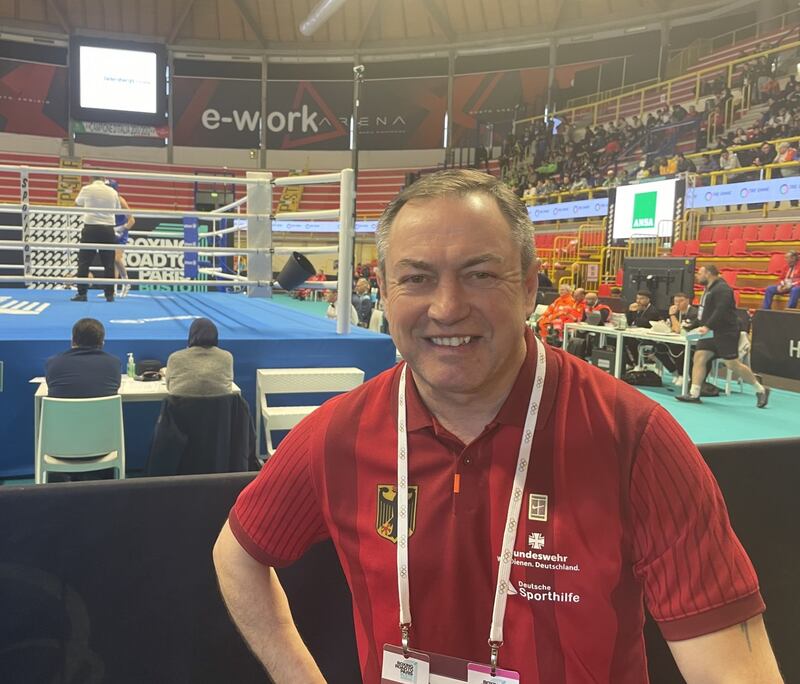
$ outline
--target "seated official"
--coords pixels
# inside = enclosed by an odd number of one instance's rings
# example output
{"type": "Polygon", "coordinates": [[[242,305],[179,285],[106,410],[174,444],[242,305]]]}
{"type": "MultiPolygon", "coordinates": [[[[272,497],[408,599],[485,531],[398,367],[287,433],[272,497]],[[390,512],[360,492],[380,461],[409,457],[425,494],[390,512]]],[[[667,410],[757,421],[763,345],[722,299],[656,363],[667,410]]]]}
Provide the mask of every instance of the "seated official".
{"type": "Polygon", "coordinates": [[[787,267],[779,283],[766,288],[762,309],[771,309],[773,299],[776,294],[789,295],[789,301],[787,305],[789,309],[797,308],[800,298],[800,263],[798,263],[798,252],[793,250],[787,252],[785,256],[787,267]]]}
{"type": "Polygon", "coordinates": [[[371,287],[369,281],[365,278],[359,278],[356,284],[355,291],[353,298],[353,305],[356,310],[358,318],[358,325],[362,327],[368,327],[370,321],[372,310],[374,305],[371,296],[371,287]]]}
{"type": "Polygon", "coordinates": [[[600,315],[600,324],[604,325],[608,322],[612,312],[611,308],[608,306],[599,302],[598,293],[589,291],[585,295],[583,311],[581,321],[583,322],[587,321],[587,317],[589,313],[598,312],[600,315]]]}
{"type": "Polygon", "coordinates": [[[173,353],[169,356],[165,371],[166,386],[169,393],[176,396],[197,397],[217,396],[231,393],[233,380],[233,358],[231,353],[218,347],[218,331],[214,323],[205,317],[194,320],[189,331],[188,348],[173,353]]]}
{"type": "Polygon", "coordinates": [[[121,363],[118,358],[102,350],[105,335],[105,331],[101,322],[92,318],[82,318],[73,325],[70,349],[49,359],[46,364],[46,381],[48,389],[48,396],[54,398],[90,398],[110,396],[117,394],[120,386],[121,378],[121,363]]]}
{"type": "MultiPolygon", "coordinates": [[[[328,305],[326,312],[326,317],[329,319],[337,319],[337,312],[338,290],[332,290],[327,293],[326,298],[328,305]]],[[[359,323],[359,319],[358,314],[354,306],[351,303],[351,312],[350,321],[351,325],[357,326],[359,323]]]]}
{"type": "MultiPolygon", "coordinates": [[[[640,290],[636,296],[636,300],[630,305],[626,314],[627,326],[648,329],[651,329],[650,322],[655,321],[662,320],[662,317],[651,301],[651,293],[645,290],[640,290]]],[[[640,341],[632,338],[625,339],[625,350],[627,359],[629,363],[636,364],[638,360],[638,350],[640,341]]]]}
{"type": "Polygon", "coordinates": [[[651,292],[644,290],[637,292],[635,301],[630,306],[626,313],[627,323],[629,327],[638,327],[650,329],[650,322],[655,321],[662,320],[662,317],[651,301],[651,292]]]}
{"type": "Polygon", "coordinates": [[[537,274],[538,286],[540,289],[545,288],[553,288],[553,284],[547,273],[546,268],[541,260],[542,259],[537,259],[537,274]]]}
{"type": "Polygon", "coordinates": [[[559,297],[554,300],[548,307],[542,315],[538,322],[540,335],[543,339],[547,337],[552,328],[560,340],[563,336],[563,327],[566,322],[577,322],[580,318],[573,295],[573,289],[571,285],[563,284],[559,288],[559,297]]]}
{"type": "MultiPolygon", "coordinates": [[[[672,332],[679,334],[692,329],[698,325],[698,308],[692,305],[690,296],[685,293],[681,292],[674,295],[672,304],[669,309],[668,319],[672,332]]],[[[679,386],[682,382],[682,374],[684,366],[685,352],[685,345],[659,344],[655,354],[661,363],[673,376],[673,383],[679,386]]]]}

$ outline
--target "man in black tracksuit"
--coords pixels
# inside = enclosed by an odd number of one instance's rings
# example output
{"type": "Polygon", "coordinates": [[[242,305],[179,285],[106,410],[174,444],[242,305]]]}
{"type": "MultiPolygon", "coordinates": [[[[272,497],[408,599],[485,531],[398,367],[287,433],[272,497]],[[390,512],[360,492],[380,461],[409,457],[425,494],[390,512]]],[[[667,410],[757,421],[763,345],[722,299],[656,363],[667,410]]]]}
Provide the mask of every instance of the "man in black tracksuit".
{"type": "Polygon", "coordinates": [[[715,357],[721,358],[727,367],[755,388],[758,408],[764,408],[768,403],[769,389],[760,384],[749,367],[738,359],[738,348],[740,332],[733,291],[721,277],[715,265],[709,265],[700,267],[696,277],[699,283],[706,286],[699,307],[699,326],[696,331],[702,335],[712,331],[714,336],[698,340],[693,359],[692,382],[689,394],[676,397],[679,401],[700,403],[700,390],[706,371],[707,363],[715,357]]]}

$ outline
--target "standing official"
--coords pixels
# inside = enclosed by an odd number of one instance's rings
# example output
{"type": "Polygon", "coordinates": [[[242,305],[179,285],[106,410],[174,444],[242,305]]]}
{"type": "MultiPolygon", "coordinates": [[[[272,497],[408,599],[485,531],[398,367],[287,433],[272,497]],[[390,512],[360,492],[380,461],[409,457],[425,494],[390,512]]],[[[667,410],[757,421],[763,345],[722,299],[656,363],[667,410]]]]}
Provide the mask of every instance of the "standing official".
{"type": "Polygon", "coordinates": [[[695,331],[702,336],[711,335],[698,340],[693,358],[692,381],[689,395],[677,395],[676,399],[683,402],[700,403],[701,387],[707,372],[707,364],[715,357],[720,358],[729,369],[755,388],[758,409],[767,406],[770,390],[762,385],[755,376],[750,368],[739,359],[739,343],[741,330],[736,312],[735,299],[731,288],[720,275],[717,267],[712,264],[699,268],[696,277],[698,282],[706,287],[698,308],[699,324],[695,331]]]}
{"type": "MultiPolygon", "coordinates": [[[[84,225],[81,237],[81,243],[103,243],[111,245],[117,244],[117,238],[114,230],[115,222],[114,213],[93,211],[98,209],[119,210],[121,205],[118,193],[102,179],[97,179],[81,189],[75,201],[76,205],[87,209],[83,216],[84,225]]],[[[115,259],[113,249],[99,250],[95,248],[88,248],[79,250],[77,277],[87,278],[95,255],[99,254],[104,271],[104,278],[113,280],[115,275],[114,267],[115,259]]],[[[86,283],[78,283],[76,296],[72,297],[72,301],[87,301],[87,294],[88,287],[86,283]]],[[[106,284],[103,288],[107,302],[114,302],[114,284],[106,284]]]]}

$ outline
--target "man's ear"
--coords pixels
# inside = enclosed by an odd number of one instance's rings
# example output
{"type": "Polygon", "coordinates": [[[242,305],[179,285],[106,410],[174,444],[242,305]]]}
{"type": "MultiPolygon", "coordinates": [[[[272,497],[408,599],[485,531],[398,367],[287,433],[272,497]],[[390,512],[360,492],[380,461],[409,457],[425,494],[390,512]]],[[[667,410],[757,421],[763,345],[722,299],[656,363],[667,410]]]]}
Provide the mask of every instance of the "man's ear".
{"type": "Polygon", "coordinates": [[[379,266],[375,273],[379,291],[379,298],[382,304],[384,312],[384,316],[388,319],[388,305],[387,290],[384,267],[379,266]]]}

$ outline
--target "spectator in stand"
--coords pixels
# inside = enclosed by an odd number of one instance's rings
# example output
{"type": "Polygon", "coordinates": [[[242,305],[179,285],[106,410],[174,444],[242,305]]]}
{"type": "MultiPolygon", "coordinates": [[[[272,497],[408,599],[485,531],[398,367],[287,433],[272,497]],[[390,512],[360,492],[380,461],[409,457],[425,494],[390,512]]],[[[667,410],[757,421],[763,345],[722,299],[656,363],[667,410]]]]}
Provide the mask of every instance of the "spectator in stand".
{"type": "Polygon", "coordinates": [[[667,159],[666,157],[662,157],[659,163],[659,175],[668,178],[674,176],[677,170],[677,159],[673,158],[667,159]]]}
{"type": "Polygon", "coordinates": [[[638,169],[636,173],[636,180],[642,180],[646,179],[650,177],[650,172],[647,166],[647,161],[644,159],[639,162],[638,169]]]}
{"type": "Polygon", "coordinates": [[[696,173],[697,169],[695,165],[691,160],[686,158],[683,152],[678,152],[675,158],[676,164],[676,169],[677,173],[696,173]]]}
{"type": "Polygon", "coordinates": [[[793,250],[785,254],[787,267],[779,283],[766,288],[762,308],[767,310],[771,309],[774,296],[777,294],[784,295],[789,294],[789,300],[786,308],[792,309],[797,308],[800,301],[800,263],[798,263],[798,252],[793,250]]]}
{"type": "MultiPolygon", "coordinates": [[[[773,177],[781,177],[786,178],[800,176],[800,164],[797,160],[797,150],[787,142],[782,142],[779,146],[777,155],[775,162],[781,164],[793,163],[791,166],[785,166],[772,170],[773,177]]],[[[799,203],[797,199],[790,200],[791,207],[797,207],[799,203]]],[[[775,208],[780,207],[780,202],[775,202],[775,208]]]]}
{"type": "Polygon", "coordinates": [[[612,168],[607,170],[606,174],[606,178],[603,182],[602,187],[609,189],[617,187],[620,185],[620,180],[617,175],[615,170],[612,168]]]}
{"type": "MultiPolygon", "coordinates": [[[[741,167],[737,154],[727,149],[723,149],[720,154],[719,161],[719,166],[721,171],[732,171],[741,167]]],[[[732,182],[737,177],[736,174],[726,173],[724,177],[725,182],[732,182]]]]}
{"type": "Polygon", "coordinates": [[[670,122],[675,123],[680,123],[686,119],[688,115],[687,111],[684,107],[679,104],[673,105],[672,113],[670,117],[670,122]]]}
{"type": "Polygon", "coordinates": [[[775,162],[777,154],[774,146],[767,142],[765,142],[760,146],[757,156],[752,160],[752,165],[757,166],[766,166],[775,162]]]}

